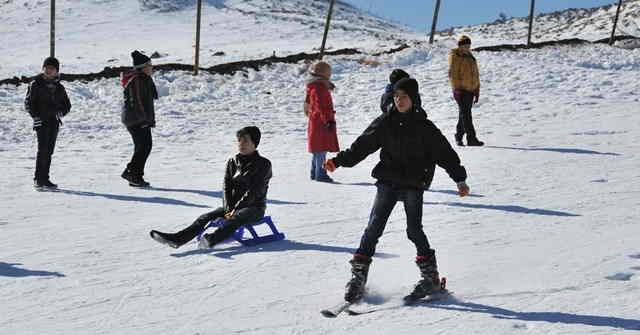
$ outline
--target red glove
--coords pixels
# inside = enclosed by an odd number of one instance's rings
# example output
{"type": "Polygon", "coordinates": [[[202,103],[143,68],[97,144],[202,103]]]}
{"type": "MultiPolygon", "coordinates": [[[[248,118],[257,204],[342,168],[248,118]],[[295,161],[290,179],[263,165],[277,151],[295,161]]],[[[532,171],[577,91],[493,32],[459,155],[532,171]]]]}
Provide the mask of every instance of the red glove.
{"type": "Polygon", "coordinates": [[[334,162],[333,159],[329,159],[324,162],[323,167],[326,170],[330,172],[334,172],[337,168],[337,167],[334,162]]]}
{"type": "Polygon", "coordinates": [[[458,191],[459,196],[462,197],[469,195],[470,191],[470,189],[468,185],[464,181],[462,182],[457,183],[458,191]]]}

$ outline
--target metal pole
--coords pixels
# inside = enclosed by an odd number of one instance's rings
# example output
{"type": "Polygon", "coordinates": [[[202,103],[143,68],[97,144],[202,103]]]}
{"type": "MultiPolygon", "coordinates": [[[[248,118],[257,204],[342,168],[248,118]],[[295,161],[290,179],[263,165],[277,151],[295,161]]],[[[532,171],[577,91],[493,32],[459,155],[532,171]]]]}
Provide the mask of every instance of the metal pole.
{"type": "Polygon", "coordinates": [[[194,75],[198,75],[199,67],[200,40],[201,21],[202,1],[203,0],[197,0],[197,9],[196,32],[196,37],[195,54],[194,75]]]}
{"type": "Polygon", "coordinates": [[[531,0],[530,14],[529,19],[528,37],[527,40],[527,46],[530,46],[531,44],[531,40],[533,21],[534,16],[535,0],[531,0]]]}
{"type": "Polygon", "coordinates": [[[334,5],[335,1],[336,0],[331,0],[326,20],[323,38],[320,50],[320,59],[322,59],[324,55],[324,52],[328,33],[334,5]]]}
{"type": "Polygon", "coordinates": [[[51,0],[51,4],[50,23],[50,55],[51,57],[55,57],[55,0],[51,0]]]}
{"type": "Polygon", "coordinates": [[[434,36],[435,34],[438,16],[441,1],[437,0],[436,3],[434,13],[433,21],[430,35],[429,42],[431,44],[433,44],[434,40],[434,36]]]}
{"type": "Polygon", "coordinates": [[[620,0],[618,5],[615,18],[610,40],[609,43],[609,45],[613,45],[615,38],[615,32],[617,25],[618,20],[621,8],[622,0],[620,0]]]}

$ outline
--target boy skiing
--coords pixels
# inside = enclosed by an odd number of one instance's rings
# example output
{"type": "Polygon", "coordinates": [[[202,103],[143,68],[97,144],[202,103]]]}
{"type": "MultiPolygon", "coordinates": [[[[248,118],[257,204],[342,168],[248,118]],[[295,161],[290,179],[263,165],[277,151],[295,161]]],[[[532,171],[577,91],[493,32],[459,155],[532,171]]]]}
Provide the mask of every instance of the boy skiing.
{"type": "Polygon", "coordinates": [[[350,262],[352,278],[346,286],[345,300],[350,303],[358,301],[363,295],[369,269],[378,240],[383,232],[389,216],[397,201],[403,201],[407,218],[407,235],[414,244],[417,250],[416,262],[422,278],[408,297],[412,300],[420,299],[441,289],[434,248],[430,247],[422,225],[422,216],[424,177],[424,172],[427,167],[435,163],[445,169],[453,181],[457,183],[458,193],[462,197],[469,193],[469,188],[465,182],[467,176],[465,168],[460,163],[459,157],[437,127],[418,111],[418,83],[413,79],[405,78],[398,81],[394,86],[394,105],[388,112],[376,118],[360,136],[355,140],[349,149],[339,152],[337,156],[325,162],[325,168],[332,173],[338,167],[352,167],[380,148],[380,161],[372,171],[372,176],[377,179],[377,192],[371,212],[368,224],[361,239],[359,247],[350,262]]]}

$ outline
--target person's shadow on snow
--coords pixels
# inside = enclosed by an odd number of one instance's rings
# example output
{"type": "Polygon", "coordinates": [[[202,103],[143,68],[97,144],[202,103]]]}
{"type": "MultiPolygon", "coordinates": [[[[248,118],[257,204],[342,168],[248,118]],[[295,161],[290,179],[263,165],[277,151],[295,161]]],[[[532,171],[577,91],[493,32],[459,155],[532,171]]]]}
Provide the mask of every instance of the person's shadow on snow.
{"type": "MultiPolygon", "coordinates": [[[[177,192],[192,193],[209,197],[222,198],[223,196],[222,191],[210,191],[190,189],[179,189],[167,188],[149,187],[148,190],[154,191],[173,192],[177,192]]],[[[267,199],[267,204],[282,205],[301,205],[308,204],[305,202],[294,202],[288,201],[267,199]]]]}
{"type": "Polygon", "coordinates": [[[9,277],[21,277],[40,276],[44,276],[65,277],[65,275],[61,273],[57,272],[44,271],[36,270],[32,270],[16,267],[23,264],[19,263],[10,263],[0,262],[0,276],[9,277]]]}
{"type": "Polygon", "coordinates": [[[492,315],[494,318],[514,321],[518,320],[522,321],[541,322],[572,324],[578,324],[591,326],[617,328],[627,330],[640,330],[640,320],[629,319],[605,316],[585,315],[557,312],[519,312],[497,307],[475,303],[459,301],[455,299],[446,299],[439,301],[418,303],[414,306],[420,306],[427,307],[431,309],[439,309],[471,313],[483,313],[492,315]]]}
{"type": "Polygon", "coordinates": [[[193,207],[202,208],[209,208],[210,206],[196,204],[180,200],[170,198],[153,196],[151,197],[146,197],[126,195],[110,194],[104,193],[100,193],[85,191],[81,191],[66,189],[59,189],[55,192],[65,194],[81,196],[94,197],[100,197],[113,200],[136,202],[141,202],[159,204],[181,206],[193,207]]]}
{"type": "MultiPolygon", "coordinates": [[[[308,250],[324,252],[329,252],[353,254],[356,249],[346,247],[307,243],[284,239],[280,241],[272,242],[249,247],[240,245],[233,242],[220,244],[211,249],[201,249],[191,250],[180,253],[174,253],[170,255],[179,258],[193,255],[204,254],[211,254],[213,256],[225,259],[231,259],[235,256],[243,254],[263,252],[277,252],[303,250],[308,250]]],[[[376,257],[381,258],[391,258],[398,257],[397,255],[381,253],[376,253],[376,257]]]]}
{"type": "Polygon", "coordinates": [[[538,215],[549,216],[574,217],[582,216],[582,215],[559,211],[536,208],[527,208],[522,206],[514,205],[492,205],[476,204],[457,202],[424,202],[425,205],[441,205],[474,209],[480,209],[497,210],[509,212],[538,215]]]}
{"type": "Polygon", "coordinates": [[[580,154],[602,155],[617,156],[621,156],[621,154],[609,152],[601,152],[590,150],[581,149],[563,148],[528,148],[514,147],[492,146],[485,146],[485,148],[502,149],[516,150],[525,151],[545,151],[561,153],[580,154]]]}

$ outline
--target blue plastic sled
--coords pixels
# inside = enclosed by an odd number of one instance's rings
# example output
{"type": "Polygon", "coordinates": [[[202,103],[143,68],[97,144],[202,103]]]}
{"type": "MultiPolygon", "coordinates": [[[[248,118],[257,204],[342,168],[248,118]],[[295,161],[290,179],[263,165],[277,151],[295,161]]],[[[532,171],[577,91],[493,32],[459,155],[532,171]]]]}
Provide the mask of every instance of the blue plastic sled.
{"type": "MultiPolygon", "coordinates": [[[[259,244],[283,240],[286,236],[277,230],[270,216],[266,216],[254,223],[241,226],[233,233],[233,235],[223,242],[234,240],[245,246],[254,246],[259,244]],[[262,224],[267,224],[271,230],[272,234],[263,236],[259,236],[253,227],[262,224]],[[245,238],[245,229],[249,231],[252,236],[245,238]]],[[[200,241],[206,230],[212,227],[218,227],[224,224],[224,219],[220,218],[209,222],[202,231],[198,234],[197,239],[198,243],[200,241]]]]}

